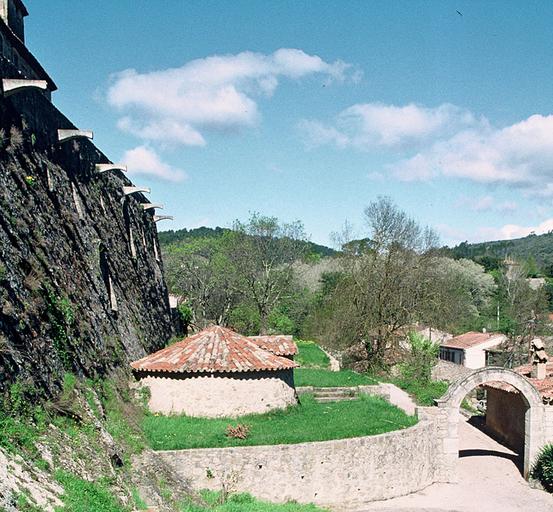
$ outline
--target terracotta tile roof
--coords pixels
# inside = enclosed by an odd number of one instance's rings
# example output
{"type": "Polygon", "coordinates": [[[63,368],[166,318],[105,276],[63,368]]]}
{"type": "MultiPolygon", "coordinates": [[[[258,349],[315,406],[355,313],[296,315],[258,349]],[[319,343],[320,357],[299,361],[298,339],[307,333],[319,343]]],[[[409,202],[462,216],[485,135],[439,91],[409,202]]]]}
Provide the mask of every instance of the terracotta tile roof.
{"type": "Polygon", "coordinates": [[[250,339],[260,347],[273,353],[280,356],[290,356],[298,354],[298,348],[294,341],[292,336],[284,335],[269,335],[267,336],[251,336],[250,339]]]}
{"type": "Polygon", "coordinates": [[[132,363],[132,368],[136,370],[159,372],[202,372],[207,373],[230,372],[242,372],[289,369],[297,367],[297,363],[262,348],[248,338],[223,327],[219,326],[212,326],[194,335],[132,363]]]}
{"type": "Polygon", "coordinates": [[[487,342],[497,337],[497,344],[499,344],[506,340],[505,335],[498,333],[466,332],[467,333],[454,337],[441,343],[441,347],[464,349],[471,348],[487,342]]]}
{"type": "MultiPolygon", "coordinates": [[[[527,380],[531,382],[541,394],[545,401],[549,402],[553,400],[553,362],[546,364],[546,379],[539,379],[531,378],[532,365],[530,364],[523,365],[514,369],[514,371],[527,378],[527,380]]],[[[503,382],[493,381],[485,383],[485,386],[513,393],[518,393],[517,389],[510,385],[503,382]]]]}

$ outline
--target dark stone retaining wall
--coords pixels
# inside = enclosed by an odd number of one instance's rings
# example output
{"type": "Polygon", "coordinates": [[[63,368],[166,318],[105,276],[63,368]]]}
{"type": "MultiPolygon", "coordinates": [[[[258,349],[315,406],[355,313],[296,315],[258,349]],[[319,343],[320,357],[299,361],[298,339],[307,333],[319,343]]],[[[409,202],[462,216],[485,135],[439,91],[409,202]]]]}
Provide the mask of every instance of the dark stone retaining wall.
{"type": "MultiPolygon", "coordinates": [[[[0,99],[0,391],[19,379],[47,395],[57,390],[66,371],[88,376],[101,374],[162,347],[172,333],[172,322],[161,262],[156,261],[154,247],[158,242],[152,211],[144,212],[140,204],[147,199],[140,195],[123,197],[122,186],[132,184],[120,171],[95,174],[94,164],[110,162],[90,141],[83,139],[57,144],[57,130],[75,127],[41,92],[29,91],[0,99]],[[117,301],[118,311],[112,311],[109,298],[109,275],[117,301]],[[133,230],[136,258],[130,254],[129,227],[133,230]],[[81,206],[82,216],[78,213],[74,191],[81,206]]],[[[6,60],[0,59],[1,77],[17,78],[17,73],[6,60]]]]}

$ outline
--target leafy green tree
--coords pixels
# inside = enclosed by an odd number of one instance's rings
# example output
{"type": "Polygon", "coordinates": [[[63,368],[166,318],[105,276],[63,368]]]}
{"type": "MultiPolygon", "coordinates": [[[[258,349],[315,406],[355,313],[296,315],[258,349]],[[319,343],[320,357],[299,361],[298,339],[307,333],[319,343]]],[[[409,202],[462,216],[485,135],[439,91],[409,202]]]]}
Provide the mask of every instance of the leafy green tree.
{"type": "Polygon", "coordinates": [[[243,297],[257,308],[259,316],[261,333],[267,333],[269,325],[269,314],[292,289],[294,282],[294,264],[305,256],[307,250],[306,237],[303,226],[299,221],[291,223],[282,223],[275,217],[269,217],[254,213],[246,223],[236,221],[232,232],[226,240],[226,254],[236,280],[235,285],[243,297]]]}

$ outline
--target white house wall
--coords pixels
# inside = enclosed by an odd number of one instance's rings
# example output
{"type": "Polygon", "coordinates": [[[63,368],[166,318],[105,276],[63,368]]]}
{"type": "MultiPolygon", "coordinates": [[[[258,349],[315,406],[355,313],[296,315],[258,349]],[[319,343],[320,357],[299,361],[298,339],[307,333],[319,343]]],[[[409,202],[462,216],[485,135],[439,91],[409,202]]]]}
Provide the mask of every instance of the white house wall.
{"type": "Polygon", "coordinates": [[[505,338],[506,337],[501,336],[495,337],[474,347],[469,348],[465,349],[465,360],[464,365],[468,368],[473,369],[477,369],[486,366],[486,355],[485,350],[496,347],[500,345],[504,342],[505,338]]]}
{"type": "Polygon", "coordinates": [[[151,397],[149,401],[150,411],[165,414],[183,414],[200,417],[234,417],[252,413],[263,413],[271,410],[284,408],[297,402],[293,381],[292,370],[259,372],[245,374],[193,374],[169,376],[162,374],[155,376],[151,374],[140,379],[141,384],[150,388],[151,397]]]}

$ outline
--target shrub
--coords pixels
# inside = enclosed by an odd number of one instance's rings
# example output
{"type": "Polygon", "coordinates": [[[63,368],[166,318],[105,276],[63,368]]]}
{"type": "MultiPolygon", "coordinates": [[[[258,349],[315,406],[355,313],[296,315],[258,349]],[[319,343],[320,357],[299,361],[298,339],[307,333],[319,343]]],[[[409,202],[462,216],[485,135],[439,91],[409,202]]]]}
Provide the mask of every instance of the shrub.
{"type": "Polygon", "coordinates": [[[406,362],[400,368],[402,376],[406,379],[424,383],[430,382],[432,368],[436,362],[439,352],[439,344],[434,342],[418,333],[412,331],[408,336],[410,347],[410,353],[406,362]]]}
{"type": "Polygon", "coordinates": [[[36,181],[37,182],[35,177],[31,175],[29,175],[24,178],[24,179],[27,185],[32,186],[36,185],[36,181]]]}
{"type": "Polygon", "coordinates": [[[540,481],[540,482],[547,491],[553,492],[553,444],[547,444],[542,450],[532,470],[532,477],[540,481]]]}
{"type": "Polygon", "coordinates": [[[250,430],[250,426],[243,424],[237,424],[236,426],[228,425],[226,429],[226,436],[230,438],[241,439],[245,439],[248,437],[250,430]]]}
{"type": "Polygon", "coordinates": [[[188,329],[191,324],[193,320],[193,311],[187,303],[182,303],[178,305],[177,310],[178,314],[183,326],[185,334],[188,330],[188,329]]]}

